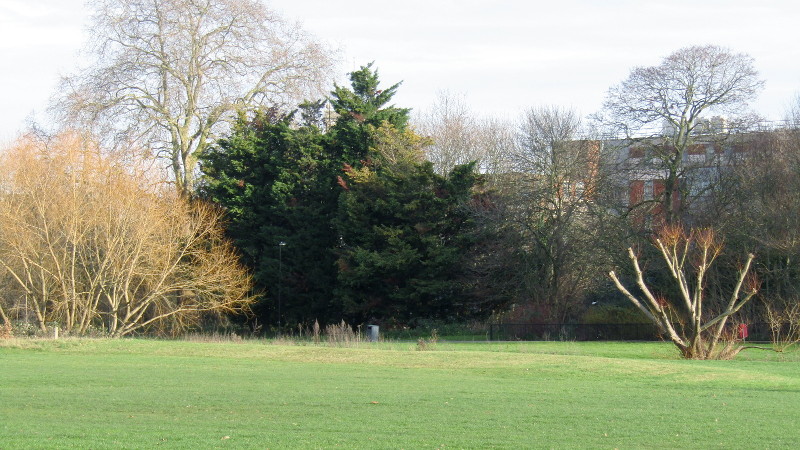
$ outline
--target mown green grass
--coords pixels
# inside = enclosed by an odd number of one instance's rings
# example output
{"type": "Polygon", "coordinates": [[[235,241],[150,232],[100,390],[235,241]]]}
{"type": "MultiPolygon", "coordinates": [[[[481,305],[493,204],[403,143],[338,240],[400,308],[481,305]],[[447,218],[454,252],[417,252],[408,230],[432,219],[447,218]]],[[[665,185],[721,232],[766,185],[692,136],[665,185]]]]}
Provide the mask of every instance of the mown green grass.
{"type": "Polygon", "coordinates": [[[648,447],[671,448],[792,448],[800,445],[800,429],[796,426],[800,405],[800,358],[796,352],[781,356],[751,350],[735,361],[682,361],[667,343],[532,343],[436,344],[434,351],[416,352],[414,343],[362,344],[354,349],[274,344],[264,341],[233,343],[208,343],[118,340],[19,341],[0,341],[0,448],[317,448],[625,448],[648,447]]]}

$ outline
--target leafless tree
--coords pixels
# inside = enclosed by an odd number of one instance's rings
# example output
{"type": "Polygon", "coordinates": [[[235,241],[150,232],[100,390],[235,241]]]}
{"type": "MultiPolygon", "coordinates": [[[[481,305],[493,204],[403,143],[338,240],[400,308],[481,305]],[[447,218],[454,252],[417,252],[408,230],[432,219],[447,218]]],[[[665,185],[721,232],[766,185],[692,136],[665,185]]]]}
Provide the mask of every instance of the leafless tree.
{"type": "Polygon", "coordinates": [[[238,257],[223,237],[219,211],[197,201],[189,201],[152,176],[129,164],[120,164],[87,139],[75,134],[58,136],[47,144],[31,139],[23,139],[3,154],[0,164],[0,275],[8,289],[0,304],[7,310],[31,316],[42,332],[50,322],[57,322],[65,331],[80,334],[93,326],[103,328],[114,337],[148,329],[177,330],[196,323],[200,313],[242,312],[250,302],[251,278],[238,262],[238,257]]]}
{"type": "Polygon", "coordinates": [[[432,137],[435,143],[426,149],[426,158],[433,163],[437,173],[445,175],[451,171],[456,165],[468,163],[480,159],[480,155],[476,145],[478,128],[475,120],[462,98],[453,96],[445,92],[440,92],[431,109],[416,119],[421,134],[432,137]]]}
{"type": "Polygon", "coordinates": [[[797,297],[788,299],[779,299],[765,304],[767,322],[770,328],[771,339],[774,349],[778,352],[783,352],[800,342],[800,301],[797,297]]]}
{"type": "Polygon", "coordinates": [[[508,169],[507,163],[510,157],[514,141],[513,127],[508,123],[498,119],[479,117],[471,111],[463,98],[447,92],[440,92],[431,109],[414,118],[420,133],[431,138],[434,143],[426,148],[426,158],[433,163],[437,173],[445,175],[458,165],[475,161],[479,170],[491,177],[508,169]]]}
{"type": "Polygon", "coordinates": [[[489,183],[494,184],[506,174],[513,172],[514,162],[513,158],[518,145],[518,133],[514,123],[498,118],[484,118],[479,122],[478,143],[482,157],[479,161],[479,168],[487,177],[489,183]]]}
{"type": "MultiPolygon", "coordinates": [[[[751,315],[772,323],[782,320],[789,322],[798,315],[791,313],[800,296],[798,277],[800,270],[800,130],[790,126],[766,132],[750,133],[746,151],[727,170],[720,189],[709,204],[713,206],[710,212],[708,222],[713,224],[724,235],[729,248],[735,248],[737,253],[754,252],[758,257],[753,269],[762,283],[758,302],[749,307],[751,315]]],[[[786,120],[791,124],[791,113],[786,120]]]]}
{"type": "Polygon", "coordinates": [[[2,320],[4,328],[5,327],[10,327],[11,325],[10,319],[6,313],[4,308],[2,299],[6,296],[1,293],[6,289],[2,289],[4,290],[0,291],[0,295],[4,295],[0,298],[0,320],[2,320]]]}
{"type": "Polygon", "coordinates": [[[787,110],[786,115],[786,121],[790,129],[800,130],[800,94],[796,94],[794,98],[791,102],[787,110]]]}
{"type": "Polygon", "coordinates": [[[521,287],[539,319],[562,322],[575,312],[592,280],[597,279],[601,252],[592,251],[594,244],[598,242],[595,204],[600,176],[599,168],[600,146],[597,140],[581,139],[583,131],[581,120],[574,111],[553,107],[530,108],[519,127],[515,148],[508,157],[510,170],[497,177],[495,184],[503,210],[498,224],[521,238],[517,252],[521,254],[527,272],[521,287]]]}
{"type": "Polygon", "coordinates": [[[295,24],[286,21],[268,9],[258,0],[91,0],[95,12],[90,30],[92,38],[90,50],[96,59],[89,67],[63,80],[56,108],[69,120],[108,128],[96,134],[137,142],[155,151],[166,161],[179,193],[190,193],[194,187],[197,157],[241,111],[260,105],[275,106],[293,105],[306,98],[321,95],[323,83],[328,79],[331,62],[328,51],[295,24]]]}
{"type": "Polygon", "coordinates": [[[737,347],[734,339],[727,339],[727,345],[721,349],[717,347],[720,342],[726,341],[725,326],[730,317],[739,311],[758,292],[758,284],[754,277],[747,277],[755,255],[750,254],[738,270],[730,296],[710,319],[705,318],[710,309],[707,294],[708,272],[722,250],[722,245],[710,229],[693,230],[686,233],[682,227],[666,225],[661,229],[655,243],[666,265],[670,278],[674,283],[677,292],[674,299],[662,293],[653,292],[647,282],[638,257],[631,247],[627,250],[634,272],[638,293],[633,293],[624,286],[615,272],[611,271],[609,275],[619,291],[650,319],[669,340],[675,344],[685,358],[700,359],[730,358],[744,347],[737,347]]]}
{"type": "Polygon", "coordinates": [[[660,202],[667,223],[678,223],[690,187],[680,181],[687,178],[685,162],[687,151],[699,135],[720,133],[738,127],[753,117],[747,113],[747,105],[763,86],[750,56],[711,45],[682,48],[668,56],[658,66],[634,68],[627,79],[609,90],[599,120],[613,132],[624,136],[623,142],[627,147],[636,142],[647,149],[645,161],[658,163],[655,167],[664,184],[660,202]],[[725,119],[718,124],[702,120],[712,114],[722,115],[725,119]]]}

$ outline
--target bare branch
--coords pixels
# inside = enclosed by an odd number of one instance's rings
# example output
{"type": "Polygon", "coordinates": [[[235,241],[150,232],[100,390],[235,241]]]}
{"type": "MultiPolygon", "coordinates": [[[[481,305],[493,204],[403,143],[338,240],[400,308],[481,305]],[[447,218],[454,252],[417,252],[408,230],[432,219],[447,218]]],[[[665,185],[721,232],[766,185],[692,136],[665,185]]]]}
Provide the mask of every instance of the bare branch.
{"type": "Polygon", "coordinates": [[[686,358],[706,359],[710,358],[731,357],[741,350],[732,340],[724,349],[717,351],[716,346],[721,338],[727,319],[741,309],[757,292],[753,287],[744,297],[740,297],[740,292],[754,257],[751,253],[739,273],[737,281],[725,310],[707,322],[703,323],[703,313],[704,277],[721,250],[721,244],[715,240],[714,235],[710,230],[695,230],[685,233],[674,227],[666,227],[655,242],[671,273],[673,279],[678,286],[686,306],[685,322],[676,311],[674,316],[666,314],[667,302],[662,306],[651,292],[645,281],[638,259],[629,247],[628,254],[635,272],[637,283],[648,302],[643,303],[624,287],[613,271],[609,275],[620,292],[660,328],[661,332],[665,332],[686,358]],[[695,272],[695,291],[693,296],[689,295],[685,262],[689,251],[694,253],[698,263],[694,266],[695,272]],[[705,332],[716,325],[717,327],[706,344],[703,338],[705,332]],[[680,334],[676,332],[676,328],[672,323],[677,320],[684,325],[680,334]]]}
{"type": "Polygon", "coordinates": [[[103,136],[117,136],[117,145],[124,146],[133,141],[153,149],[156,154],[163,155],[172,172],[178,191],[184,194],[191,192],[195,181],[196,155],[229,128],[229,123],[239,111],[264,105],[283,106],[295,104],[310,97],[322,96],[332,62],[327,49],[300,29],[298,25],[286,22],[255,0],[95,0],[91,4],[95,10],[92,27],[94,39],[91,51],[96,58],[92,66],[62,81],[62,96],[56,100],[56,107],[64,119],[103,128],[103,136]]]}
{"type": "Polygon", "coordinates": [[[250,277],[240,264],[238,257],[223,237],[219,211],[196,201],[190,202],[158,183],[146,169],[104,154],[92,144],[73,134],[57,136],[47,147],[33,140],[23,140],[3,154],[0,163],[0,269],[9,293],[0,298],[0,307],[5,308],[8,301],[16,311],[33,312],[40,329],[45,330],[48,323],[55,321],[67,332],[82,334],[91,326],[102,327],[115,336],[155,327],[170,329],[195,324],[200,312],[233,312],[246,310],[250,301],[250,277]]]}

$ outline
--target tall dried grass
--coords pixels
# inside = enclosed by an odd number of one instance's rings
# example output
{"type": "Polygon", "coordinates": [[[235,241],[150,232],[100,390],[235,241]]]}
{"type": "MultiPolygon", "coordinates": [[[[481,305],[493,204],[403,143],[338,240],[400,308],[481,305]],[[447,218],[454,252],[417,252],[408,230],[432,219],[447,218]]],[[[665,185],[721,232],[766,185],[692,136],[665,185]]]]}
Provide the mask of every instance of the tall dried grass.
{"type": "Polygon", "coordinates": [[[243,338],[234,332],[214,332],[212,333],[189,333],[183,336],[183,340],[190,342],[200,342],[204,343],[219,342],[243,342],[243,338]]]}
{"type": "Polygon", "coordinates": [[[333,346],[350,346],[360,344],[364,341],[360,326],[355,330],[343,320],[338,324],[330,324],[325,326],[323,333],[328,345],[333,346]]]}

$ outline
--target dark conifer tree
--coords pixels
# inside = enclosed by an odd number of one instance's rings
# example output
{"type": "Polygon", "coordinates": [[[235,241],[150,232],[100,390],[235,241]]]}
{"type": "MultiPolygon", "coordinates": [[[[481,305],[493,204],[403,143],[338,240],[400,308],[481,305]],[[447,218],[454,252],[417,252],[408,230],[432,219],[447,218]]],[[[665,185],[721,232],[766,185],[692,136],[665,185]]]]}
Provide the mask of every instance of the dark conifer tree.
{"type": "Polygon", "coordinates": [[[374,129],[386,123],[399,130],[404,130],[409,120],[409,109],[399,108],[389,104],[401,83],[396,84],[384,89],[380,89],[378,72],[371,69],[372,63],[350,74],[351,88],[336,85],[330,100],[334,110],[338,117],[332,131],[331,150],[345,162],[351,164],[358,164],[366,158],[371,142],[371,136],[374,129]]]}
{"type": "Polygon", "coordinates": [[[262,324],[277,325],[279,308],[282,324],[326,319],[333,314],[329,309],[335,278],[333,247],[337,239],[331,224],[339,192],[331,181],[336,176],[340,163],[329,158],[324,145],[325,137],[316,126],[293,127],[289,117],[278,118],[261,112],[253,120],[240,121],[231,137],[222,141],[202,157],[201,166],[205,176],[201,194],[227,209],[229,222],[228,233],[243,254],[244,262],[253,268],[256,283],[263,293],[255,310],[262,324]]]}
{"type": "Polygon", "coordinates": [[[254,272],[257,283],[264,292],[258,312],[262,324],[278,324],[278,299],[280,294],[281,324],[342,321],[360,323],[371,318],[413,324],[417,318],[447,318],[475,316],[489,311],[475,308],[463,281],[465,257],[472,244],[471,218],[467,205],[480,178],[472,165],[459,166],[448,176],[436,175],[430,162],[424,161],[422,148],[430,143],[407,128],[409,110],[390,105],[399,84],[381,90],[377,73],[368,65],[350,74],[351,87],[336,86],[329,100],[338,118],[330,128],[320,119],[324,102],[306,102],[300,106],[300,122],[268,112],[257,113],[253,119],[240,121],[231,135],[201,157],[201,166],[205,176],[202,194],[227,209],[230,222],[228,231],[254,272]]]}

